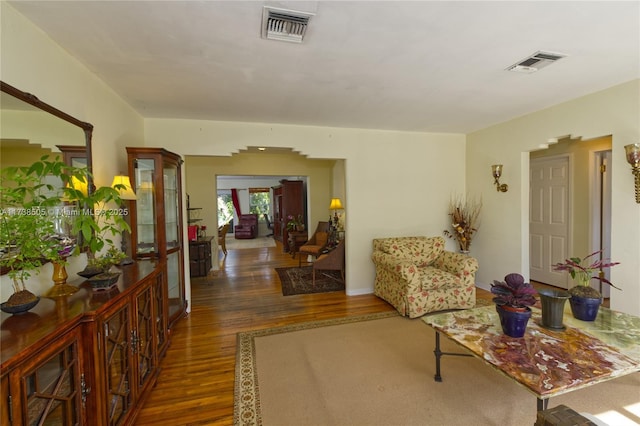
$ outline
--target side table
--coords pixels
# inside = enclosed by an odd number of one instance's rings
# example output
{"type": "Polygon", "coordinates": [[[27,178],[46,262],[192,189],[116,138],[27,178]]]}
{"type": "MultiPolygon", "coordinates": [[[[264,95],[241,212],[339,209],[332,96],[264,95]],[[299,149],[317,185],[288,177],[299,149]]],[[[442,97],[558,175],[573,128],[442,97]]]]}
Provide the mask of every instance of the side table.
{"type": "Polygon", "coordinates": [[[189,249],[190,277],[197,277],[206,276],[212,268],[211,243],[213,237],[206,237],[195,240],[189,241],[189,249]]]}
{"type": "Polygon", "coordinates": [[[289,231],[288,236],[288,241],[289,251],[292,258],[295,258],[296,254],[301,246],[305,244],[308,240],[308,236],[306,231],[289,231]]]}

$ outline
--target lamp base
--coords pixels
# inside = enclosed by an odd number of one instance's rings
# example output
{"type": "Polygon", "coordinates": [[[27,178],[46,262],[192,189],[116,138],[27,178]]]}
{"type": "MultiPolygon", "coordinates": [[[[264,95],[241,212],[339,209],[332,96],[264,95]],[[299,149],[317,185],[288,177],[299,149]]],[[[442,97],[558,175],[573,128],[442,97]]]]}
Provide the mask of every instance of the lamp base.
{"type": "Polygon", "coordinates": [[[66,280],[68,277],[64,263],[54,262],[53,265],[53,273],[52,280],[54,281],[54,285],[45,295],[45,297],[50,298],[65,297],[73,294],[77,292],[79,288],[72,285],[66,283],[66,280]]]}

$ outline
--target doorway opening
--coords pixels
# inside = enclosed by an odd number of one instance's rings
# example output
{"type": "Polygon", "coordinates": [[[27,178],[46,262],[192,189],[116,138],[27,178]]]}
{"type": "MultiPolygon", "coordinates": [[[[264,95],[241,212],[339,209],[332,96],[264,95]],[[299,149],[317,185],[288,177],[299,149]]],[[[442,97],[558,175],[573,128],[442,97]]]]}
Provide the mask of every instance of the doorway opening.
{"type": "MultiPolygon", "coordinates": [[[[574,285],[568,274],[553,271],[552,265],[571,257],[584,257],[598,250],[603,250],[602,258],[610,256],[611,197],[611,163],[610,159],[612,142],[611,136],[605,136],[593,139],[585,140],[578,138],[564,137],[547,149],[530,153],[529,187],[530,199],[529,212],[530,276],[532,281],[567,289],[574,285]]],[[[605,285],[601,292],[607,298],[609,289],[605,285]]],[[[593,281],[592,285],[600,290],[598,282],[593,281]]]]}
{"type": "MultiPolygon", "coordinates": [[[[222,203],[218,202],[219,189],[266,188],[271,188],[281,180],[306,180],[306,221],[307,229],[313,230],[318,222],[327,219],[330,213],[329,206],[332,198],[340,198],[346,204],[345,159],[318,159],[310,158],[290,148],[266,148],[262,150],[257,147],[248,147],[226,156],[185,156],[185,176],[186,190],[190,197],[191,205],[200,208],[202,220],[198,223],[210,229],[216,229],[225,219],[229,219],[234,212],[228,207],[228,203],[223,196],[222,203]],[[242,178],[246,181],[226,188],[218,183],[218,177],[242,178]],[[250,183],[246,179],[271,179],[271,183],[250,183]],[[220,208],[228,213],[223,216],[220,212],[220,208]]],[[[223,260],[218,247],[212,249],[214,269],[219,269],[223,260]]],[[[266,220],[262,215],[259,222],[259,235],[267,236],[271,233],[266,220]]],[[[273,193],[270,189],[269,219],[275,215],[273,209],[273,193]]],[[[246,205],[241,207],[243,213],[248,212],[252,206],[246,191],[246,205]]]]}

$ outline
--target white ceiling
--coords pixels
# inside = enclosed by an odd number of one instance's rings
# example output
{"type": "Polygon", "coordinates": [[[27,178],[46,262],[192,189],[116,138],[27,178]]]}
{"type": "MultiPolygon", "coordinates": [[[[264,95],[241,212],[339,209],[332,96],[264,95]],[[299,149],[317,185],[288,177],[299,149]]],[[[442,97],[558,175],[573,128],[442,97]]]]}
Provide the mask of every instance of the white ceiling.
{"type": "Polygon", "coordinates": [[[467,133],[640,77],[640,2],[636,1],[533,1],[467,1],[330,1],[308,2],[208,1],[10,1],[12,5],[101,78],[145,117],[183,118],[437,132],[467,133]],[[262,9],[265,4],[314,12],[303,45],[266,40],[260,37],[262,9]],[[569,56],[533,74],[508,73],[505,68],[540,50],[562,53],[569,56]]]}

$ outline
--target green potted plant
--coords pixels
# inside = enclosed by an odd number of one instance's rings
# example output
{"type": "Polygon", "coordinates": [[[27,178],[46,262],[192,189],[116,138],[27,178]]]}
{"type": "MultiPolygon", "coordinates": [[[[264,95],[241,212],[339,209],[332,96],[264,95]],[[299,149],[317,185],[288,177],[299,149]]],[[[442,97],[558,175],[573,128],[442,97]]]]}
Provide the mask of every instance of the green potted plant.
{"type": "Polygon", "coordinates": [[[522,275],[516,273],[512,273],[505,276],[505,282],[500,282],[495,280],[491,285],[491,291],[495,296],[492,301],[496,304],[496,310],[499,315],[502,328],[504,333],[512,337],[520,338],[524,335],[528,321],[531,316],[531,311],[530,307],[536,303],[536,296],[537,292],[530,283],[526,283],[522,275]]]}
{"type": "Polygon", "coordinates": [[[292,216],[294,215],[289,215],[288,218],[287,227],[288,231],[304,231],[304,220],[302,216],[303,215],[292,216]]]}
{"type": "Polygon", "coordinates": [[[77,248],[77,253],[85,253],[87,257],[87,268],[79,274],[88,277],[103,272],[106,265],[112,266],[114,256],[118,253],[119,260],[115,264],[126,258],[126,255],[115,248],[112,236],[121,235],[123,231],[130,231],[130,227],[124,218],[128,213],[127,208],[108,208],[108,203],[117,205],[121,204],[117,188],[105,187],[99,187],[88,196],[81,193],[74,193],[71,199],[77,205],[81,212],[73,219],[72,232],[81,236],[80,243],[77,248]],[[108,248],[104,256],[98,254],[108,248]]]}
{"type": "Polygon", "coordinates": [[[590,282],[594,279],[607,284],[619,290],[613,283],[604,277],[604,270],[619,264],[619,262],[613,262],[609,259],[595,258],[603,253],[601,249],[583,258],[572,257],[562,262],[557,263],[553,265],[553,270],[558,271],[568,271],[572,278],[576,281],[577,285],[568,290],[571,296],[569,301],[574,317],[581,320],[588,321],[594,321],[597,315],[602,299],[600,291],[590,286],[590,282]]]}
{"type": "Polygon", "coordinates": [[[15,295],[6,302],[10,307],[28,299],[34,301],[38,296],[25,293],[24,281],[37,272],[42,264],[49,261],[54,265],[53,281],[56,285],[46,295],[52,297],[72,294],[77,288],[66,284],[67,275],[64,268],[67,256],[85,252],[90,259],[107,244],[113,244],[107,234],[116,234],[129,227],[122,215],[127,213],[118,208],[108,209],[108,202],[120,206],[119,188],[103,187],[91,191],[87,190],[90,174],[86,168],[68,166],[57,158],[50,160],[48,156],[44,156],[29,166],[3,168],[1,174],[1,187],[0,246],[4,250],[0,260],[0,266],[8,270],[14,284],[15,295]]]}
{"type": "Polygon", "coordinates": [[[59,208],[61,195],[59,186],[50,177],[60,176],[65,167],[64,163],[49,161],[46,155],[30,166],[1,168],[0,177],[0,251],[0,265],[13,281],[14,293],[3,305],[3,310],[18,312],[21,308],[27,310],[36,305],[39,298],[26,288],[25,281],[33,275],[39,273],[41,265],[49,261],[61,261],[74,248],[74,240],[62,234],[64,218],[59,208]]]}

